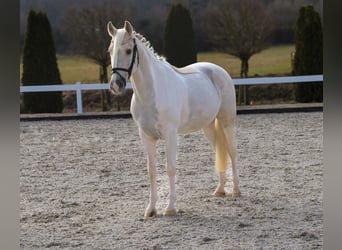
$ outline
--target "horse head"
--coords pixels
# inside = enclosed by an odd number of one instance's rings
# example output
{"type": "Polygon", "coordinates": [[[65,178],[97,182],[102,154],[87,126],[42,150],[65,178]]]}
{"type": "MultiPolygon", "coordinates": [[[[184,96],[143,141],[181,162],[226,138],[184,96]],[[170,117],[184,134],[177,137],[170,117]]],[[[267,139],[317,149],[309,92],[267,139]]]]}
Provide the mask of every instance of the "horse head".
{"type": "Polygon", "coordinates": [[[109,47],[108,52],[110,53],[112,70],[112,74],[110,82],[110,88],[115,95],[121,95],[125,92],[126,84],[127,80],[129,79],[136,69],[136,67],[139,62],[137,47],[132,25],[127,21],[125,21],[124,28],[120,29],[115,28],[113,24],[109,21],[107,25],[107,30],[112,39],[109,47]]]}

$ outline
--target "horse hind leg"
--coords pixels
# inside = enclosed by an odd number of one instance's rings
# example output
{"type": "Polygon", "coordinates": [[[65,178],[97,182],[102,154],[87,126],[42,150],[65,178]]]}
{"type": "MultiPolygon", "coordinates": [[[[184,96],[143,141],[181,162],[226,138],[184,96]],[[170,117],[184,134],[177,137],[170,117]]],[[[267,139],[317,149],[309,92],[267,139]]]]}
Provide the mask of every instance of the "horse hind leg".
{"type": "Polygon", "coordinates": [[[217,187],[213,194],[213,195],[218,196],[225,196],[225,192],[224,188],[227,180],[226,173],[228,164],[230,161],[232,168],[233,182],[233,186],[232,197],[240,197],[241,193],[239,185],[239,176],[238,171],[236,165],[236,158],[237,152],[234,140],[234,131],[233,122],[229,123],[223,125],[219,119],[216,120],[203,129],[204,133],[216,154],[216,168],[219,174],[219,182],[217,187]],[[221,150],[221,153],[216,151],[221,150]],[[216,141],[220,139],[220,142],[216,141]]]}
{"type": "MultiPolygon", "coordinates": [[[[204,133],[209,142],[212,147],[213,151],[216,152],[216,138],[217,136],[215,130],[215,123],[214,121],[207,126],[203,128],[204,133]]],[[[225,192],[224,187],[226,183],[227,180],[226,175],[226,171],[218,171],[219,175],[219,182],[217,187],[213,194],[214,195],[220,197],[225,196],[226,193],[225,192]]]]}
{"type": "Polygon", "coordinates": [[[238,197],[242,194],[241,193],[239,185],[239,177],[238,170],[236,164],[237,149],[236,148],[234,134],[234,129],[233,122],[223,127],[223,129],[226,136],[228,154],[230,158],[231,162],[232,172],[233,185],[232,196],[234,197],[238,197]]]}

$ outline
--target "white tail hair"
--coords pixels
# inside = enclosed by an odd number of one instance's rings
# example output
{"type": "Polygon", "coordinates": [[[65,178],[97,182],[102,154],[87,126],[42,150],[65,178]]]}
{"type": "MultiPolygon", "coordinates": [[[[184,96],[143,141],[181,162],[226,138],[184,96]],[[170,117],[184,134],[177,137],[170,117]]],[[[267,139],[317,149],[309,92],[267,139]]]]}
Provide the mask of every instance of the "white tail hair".
{"type": "Polygon", "coordinates": [[[228,161],[230,158],[228,154],[228,149],[227,140],[220,121],[216,118],[215,121],[215,149],[216,157],[215,162],[216,170],[219,172],[225,172],[227,169],[228,161]]]}

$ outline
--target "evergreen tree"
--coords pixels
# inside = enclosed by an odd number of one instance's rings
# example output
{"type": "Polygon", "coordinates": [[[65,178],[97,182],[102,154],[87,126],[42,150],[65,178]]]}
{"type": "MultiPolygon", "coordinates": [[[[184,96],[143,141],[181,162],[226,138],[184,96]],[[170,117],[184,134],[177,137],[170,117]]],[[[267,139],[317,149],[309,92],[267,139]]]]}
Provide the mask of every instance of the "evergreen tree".
{"type": "MultiPolygon", "coordinates": [[[[45,13],[35,11],[31,9],[28,16],[27,23],[27,28],[25,36],[25,41],[23,59],[23,68],[22,83],[24,86],[37,85],[47,85],[62,84],[58,67],[54,43],[52,35],[50,23],[45,13]]],[[[53,113],[62,112],[63,108],[62,92],[36,92],[34,93],[24,93],[23,98],[24,110],[22,111],[29,113],[53,113]]]]}
{"type": "Polygon", "coordinates": [[[192,19],[190,14],[187,8],[182,5],[178,3],[179,4],[172,5],[166,22],[166,26],[164,36],[164,53],[169,63],[175,66],[179,67],[183,67],[197,61],[197,57],[195,45],[195,38],[192,23],[192,19]]]}
{"type": "MultiPolygon", "coordinates": [[[[319,13],[314,10],[313,6],[309,5],[310,6],[304,6],[300,8],[295,31],[295,53],[293,65],[293,75],[302,75],[323,74],[323,32],[319,13]]],[[[296,102],[323,102],[323,87],[321,83],[304,83],[302,84],[297,84],[295,94],[296,102]]]]}

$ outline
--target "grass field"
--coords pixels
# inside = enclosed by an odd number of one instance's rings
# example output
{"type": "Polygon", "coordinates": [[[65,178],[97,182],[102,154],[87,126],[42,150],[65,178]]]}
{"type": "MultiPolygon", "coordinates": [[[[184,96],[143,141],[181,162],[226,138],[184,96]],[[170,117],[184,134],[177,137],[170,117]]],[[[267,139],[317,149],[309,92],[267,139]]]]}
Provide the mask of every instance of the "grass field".
{"type": "MultiPolygon", "coordinates": [[[[82,56],[74,56],[58,55],[58,65],[60,70],[62,81],[65,83],[73,83],[77,82],[86,83],[99,83],[99,66],[91,60],[82,56]]],[[[110,73],[110,67],[108,67],[108,73],[110,73]]]]}
{"type": "MultiPolygon", "coordinates": [[[[287,45],[285,46],[275,46],[265,50],[260,53],[253,55],[249,61],[249,76],[252,77],[258,75],[258,76],[273,75],[280,75],[289,74],[291,71],[291,53],[294,52],[294,45],[287,45]]],[[[203,53],[198,53],[198,61],[206,61],[214,63],[226,69],[233,78],[237,78],[240,77],[240,71],[241,63],[239,59],[230,55],[217,52],[207,52],[203,53]]]]}
{"type": "MultiPolygon", "coordinates": [[[[291,73],[291,53],[294,52],[294,45],[286,45],[284,46],[275,46],[265,50],[260,53],[253,56],[249,62],[249,76],[253,76],[257,75],[261,76],[270,75],[283,75],[291,73]]],[[[63,83],[71,84],[79,81],[83,83],[95,83],[99,82],[99,66],[93,62],[93,61],[82,56],[76,56],[58,55],[58,64],[63,83]]],[[[204,52],[202,53],[198,53],[198,61],[205,61],[214,63],[219,65],[227,70],[233,78],[238,78],[240,73],[240,60],[232,56],[218,52],[204,52]]],[[[108,68],[108,73],[110,73],[110,65],[108,68]]]]}

